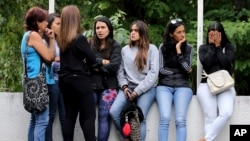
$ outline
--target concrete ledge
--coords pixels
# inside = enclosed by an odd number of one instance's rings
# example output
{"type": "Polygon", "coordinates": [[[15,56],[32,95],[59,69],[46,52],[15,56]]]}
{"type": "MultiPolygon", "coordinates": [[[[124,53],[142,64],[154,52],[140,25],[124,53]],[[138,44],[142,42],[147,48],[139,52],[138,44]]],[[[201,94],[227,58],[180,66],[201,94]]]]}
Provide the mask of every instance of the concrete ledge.
{"type": "MultiPolygon", "coordinates": [[[[22,103],[22,93],[4,93],[0,92],[0,141],[27,141],[28,123],[29,125],[30,114],[24,110],[22,103]]],[[[250,103],[250,96],[237,96],[236,98],[233,116],[220,135],[217,140],[220,141],[229,141],[229,124],[250,124],[250,109],[249,111],[250,103]]],[[[201,111],[200,106],[195,95],[194,95],[189,108],[187,123],[187,130],[188,132],[187,137],[187,141],[196,141],[204,136],[203,131],[203,120],[201,111]]],[[[156,103],[154,103],[149,112],[147,123],[147,134],[146,141],[157,141],[159,116],[158,108],[156,103]]],[[[53,134],[55,141],[62,141],[60,126],[57,115],[54,125],[53,134]]],[[[175,132],[174,119],[172,115],[170,128],[169,132],[169,141],[175,141],[175,132]]],[[[77,123],[75,130],[75,137],[74,141],[82,141],[83,137],[82,133],[80,129],[79,123],[77,123]]],[[[110,136],[109,141],[118,141],[119,139],[114,127],[112,123],[110,136]]]]}

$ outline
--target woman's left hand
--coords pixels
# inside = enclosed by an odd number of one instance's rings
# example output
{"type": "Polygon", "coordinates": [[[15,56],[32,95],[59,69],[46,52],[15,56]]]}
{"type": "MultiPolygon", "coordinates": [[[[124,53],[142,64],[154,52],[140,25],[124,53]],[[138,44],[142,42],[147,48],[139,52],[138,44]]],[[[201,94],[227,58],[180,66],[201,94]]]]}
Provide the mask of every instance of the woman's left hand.
{"type": "Polygon", "coordinates": [[[136,98],[138,95],[135,91],[133,92],[132,93],[129,97],[130,101],[133,101],[135,98],[136,100],[136,98]]]}

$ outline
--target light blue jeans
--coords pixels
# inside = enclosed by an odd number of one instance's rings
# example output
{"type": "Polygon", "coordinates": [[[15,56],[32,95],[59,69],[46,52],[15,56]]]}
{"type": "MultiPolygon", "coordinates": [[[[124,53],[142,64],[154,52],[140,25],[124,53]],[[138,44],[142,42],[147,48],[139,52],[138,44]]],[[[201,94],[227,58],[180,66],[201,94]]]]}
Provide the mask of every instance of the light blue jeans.
{"type": "Polygon", "coordinates": [[[208,83],[200,83],[200,84],[197,90],[197,98],[199,102],[204,115],[204,123],[205,137],[206,141],[215,141],[215,140],[218,135],[223,129],[229,120],[233,112],[235,98],[236,94],[234,86],[228,90],[221,93],[217,95],[213,95],[209,92],[209,88],[207,84],[208,83]]]}
{"type": "MultiPolygon", "coordinates": [[[[144,120],[141,123],[141,141],[145,141],[146,135],[146,118],[149,110],[151,106],[155,99],[155,87],[153,87],[146,92],[142,94],[138,97],[137,98],[137,103],[136,103],[141,109],[144,116],[144,120]]],[[[118,94],[110,110],[110,114],[114,122],[116,129],[122,134],[121,130],[122,128],[120,124],[120,115],[121,111],[125,105],[129,102],[124,95],[124,92],[121,90],[119,90],[118,94]]]]}
{"type": "Polygon", "coordinates": [[[172,104],[174,107],[175,118],[176,132],[176,141],[186,141],[186,132],[187,134],[186,127],[186,121],[188,108],[193,94],[192,89],[187,87],[182,87],[176,88],[164,86],[157,86],[156,91],[156,99],[158,106],[160,114],[160,119],[158,131],[158,140],[161,141],[168,141],[168,133],[171,116],[171,114],[172,104]]]}
{"type": "Polygon", "coordinates": [[[35,114],[33,113],[31,114],[31,118],[29,127],[28,136],[28,141],[45,141],[45,133],[49,120],[49,108],[46,108],[43,112],[35,114]]]}

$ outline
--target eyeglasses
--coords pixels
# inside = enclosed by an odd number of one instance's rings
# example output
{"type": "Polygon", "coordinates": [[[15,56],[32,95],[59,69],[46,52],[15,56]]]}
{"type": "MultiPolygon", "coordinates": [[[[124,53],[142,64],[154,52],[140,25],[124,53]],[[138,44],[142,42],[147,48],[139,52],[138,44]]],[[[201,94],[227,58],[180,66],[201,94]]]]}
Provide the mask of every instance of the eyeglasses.
{"type": "Polygon", "coordinates": [[[182,22],[182,19],[178,18],[179,19],[173,19],[169,22],[171,22],[171,24],[176,24],[178,22],[182,22]]]}

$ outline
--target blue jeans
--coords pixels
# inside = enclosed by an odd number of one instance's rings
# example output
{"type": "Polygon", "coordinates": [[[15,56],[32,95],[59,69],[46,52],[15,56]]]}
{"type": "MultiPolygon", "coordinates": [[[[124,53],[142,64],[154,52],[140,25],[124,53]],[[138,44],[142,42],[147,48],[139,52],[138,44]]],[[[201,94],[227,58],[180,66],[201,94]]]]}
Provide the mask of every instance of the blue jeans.
{"type": "MultiPolygon", "coordinates": [[[[137,103],[136,103],[141,109],[144,116],[144,118],[142,122],[141,123],[141,141],[145,141],[146,135],[146,118],[149,110],[151,106],[155,99],[155,87],[153,87],[146,92],[142,94],[138,97],[137,98],[137,103]]],[[[120,115],[121,111],[125,105],[129,102],[124,95],[124,92],[121,90],[120,89],[116,99],[115,100],[110,110],[110,114],[114,122],[116,129],[122,134],[121,130],[122,128],[120,124],[120,115]]]]}
{"type": "Polygon", "coordinates": [[[53,141],[53,123],[55,118],[57,107],[58,109],[60,122],[62,128],[65,118],[65,110],[64,106],[63,97],[61,93],[58,85],[58,81],[56,81],[56,84],[50,84],[48,85],[49,95],[50,100],[49,103],[49,122],[48,126],[46,130],[46,141],[53,141]]]}
{"type": "Polygon", "coordinates": [[[100,91],[95,91],[94,93],[95,101],[98,105],[98,141],[108,141],[108,139],[110,131],[110,117],[109,112],[110,108],[114,101],[117,95],[117,90],[115,89],[106,89],[108,90],[100,91]]]}
{"type": "Polygon", "coordinates": [[[45,133],[49,120],[49,108],[46,108],[43,112],[35,114],[33,112],[31,115],[30,123],[28,133],[28,141],[45,141],[45,133]]]}
{"type": "Polygon", "coordinates": [[[161,141],[168,141],[168,132],[171,115],[172,103],[174,107],[175,114],[176,134],[176,141],[186,141],[186,122],[187,112],[193,93],[191,88],[185,87],[174,88],[165,86],[157,86],[156,91],[156,99],[157,101],[160,114],[160,119],[158,131],[158,140],[161,141]]]}

